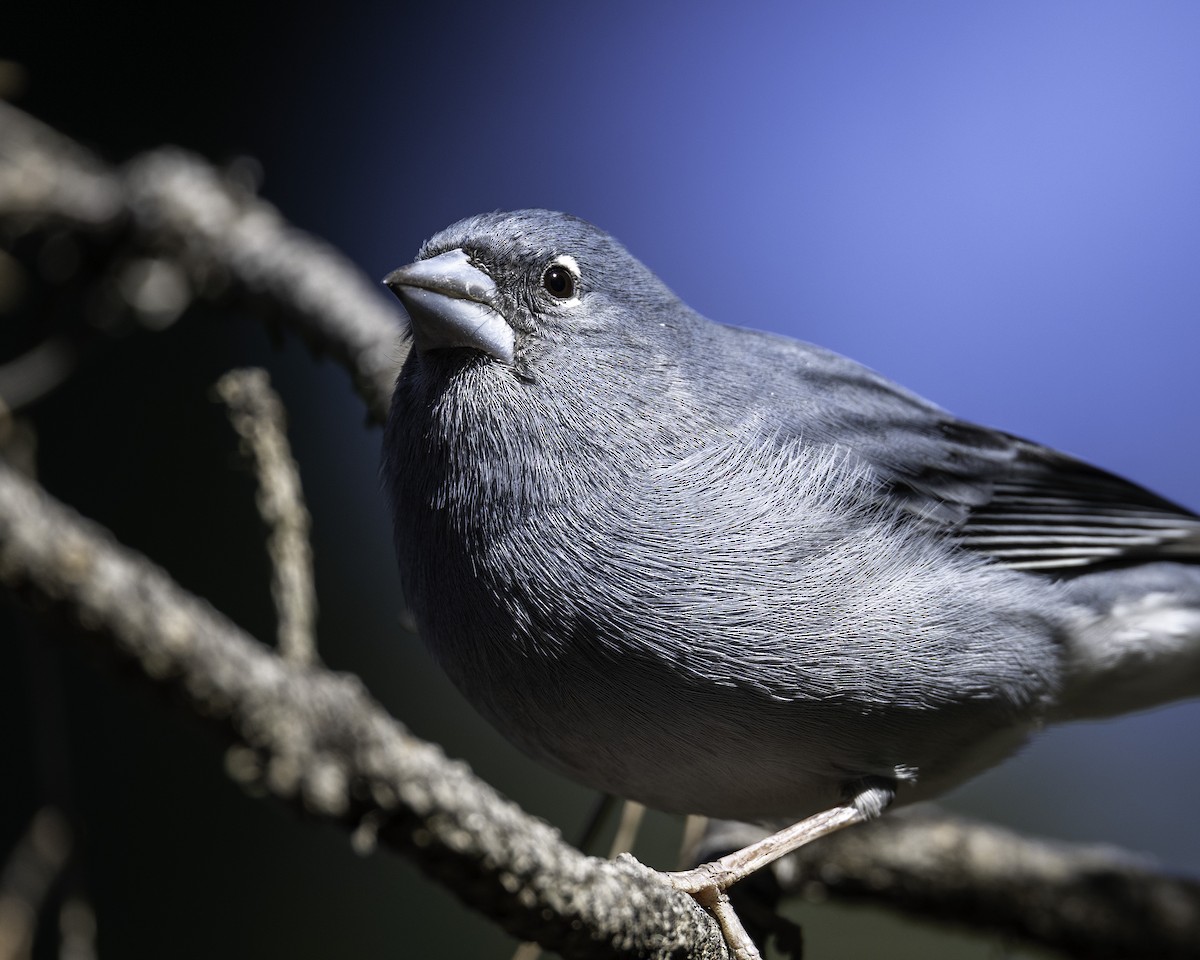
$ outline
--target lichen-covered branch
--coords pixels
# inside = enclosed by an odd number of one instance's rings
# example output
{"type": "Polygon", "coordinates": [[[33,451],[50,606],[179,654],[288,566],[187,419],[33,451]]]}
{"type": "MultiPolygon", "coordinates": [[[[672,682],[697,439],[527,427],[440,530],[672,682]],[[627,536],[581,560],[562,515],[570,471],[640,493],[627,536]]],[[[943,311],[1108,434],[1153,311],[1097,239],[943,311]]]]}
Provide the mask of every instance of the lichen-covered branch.
{"type": "Polygon", "coordinates": [[[219,379],[214,392],[227,407],[232,424],[242,440],[258,481],[258,508],[269,531],[267,544],[272,568],[272,594],[278,618],[278,645],[282,656],[293,663],[306,664],[316,660],[315,635],[316,604],[311,546],[309,539],[310,519],[303,497],[298,468],[292,456],[286,434],[286,418],[282,402],[271,387],[267,371],[255,368],[232,370],[219,379]]]}

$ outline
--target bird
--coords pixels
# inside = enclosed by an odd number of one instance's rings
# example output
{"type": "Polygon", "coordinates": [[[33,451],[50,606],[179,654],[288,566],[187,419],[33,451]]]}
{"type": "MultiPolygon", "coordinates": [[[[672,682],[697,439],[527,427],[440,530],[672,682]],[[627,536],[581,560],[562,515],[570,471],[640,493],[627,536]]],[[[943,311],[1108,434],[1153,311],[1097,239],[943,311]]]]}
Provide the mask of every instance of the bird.
{"type": "Polygon", "coordinates": [[[383,437],[381,477],[390,508],[403,599],[435,659],[474,707],[523,751],[580,783],[663,810],[790,827],[771,841],[670,879],[714,912],[737,954],[753,956],[723,891],[786,847],[939,794],[1005,759],[1047,723],[1110,716],[1200,694],[1200,516],[1125,479],[1037,443],[963,420],[854,361],[809,343],[708,319],[690,308],[612,236],[583,219],[546,209],[474,215],[437,233],[384,281],[408,314],[412,347],[398,376],[383,437]]]}

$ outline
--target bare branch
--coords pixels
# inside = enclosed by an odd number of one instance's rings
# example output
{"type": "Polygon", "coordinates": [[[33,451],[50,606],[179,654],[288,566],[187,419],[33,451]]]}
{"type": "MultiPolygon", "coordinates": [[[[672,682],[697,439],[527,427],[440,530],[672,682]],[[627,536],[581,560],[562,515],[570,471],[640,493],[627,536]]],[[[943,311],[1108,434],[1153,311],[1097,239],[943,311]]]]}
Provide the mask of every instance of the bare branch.
{"type": "Polygon", "coordinates": [[[271,388],[266,370],[244,369],[227,372],[216,384],[215,393],[227,406],[232,424],[242,440],[253,463],[259,486],[257,506],[269,530],[268,549],[272,566],[272,593],[278,617],[278,646],[283,657],[293,663],[306,664],[316,661],[314,629],[316,608],[311,547],[309,541],[310,517],[304,503],[298,468],[290,452],[286,432],[286,418],[282,402],[271,388]]]}
{"type": "MultiPolygon", "coordinates": [[[[315,346],[329,353],[349,371],[374,420],[383,421],[396,375],[406,353],[397,310],[372,282],[332,247],[287,224],[274,207],[246,190],[238,180],[222,176],[205,161],[179,150],[165,149],[141,156],[118,173],[78,145],[6,103],[0,101],[0,219],[23,229],[58,227],[94,231],[131,231],[135,240],[153,256],[168,259],[182,269],[195,295],[216,297],[228,292],[229,285],[280,310],[280,315],[315,346]]],[[[142,272],[149,281],[167,275],[150,262],[142,272]]],[[[169,302],[174,309],[179,295],[173,292],[169,302]]]]}
{"type": "MultiPolygon", "coordinates": [[[[929,806],[896,811],[880,820],[821,839],[781,860],[775,872],[783,893],[821,899],[857,900],[903,909],[908,913],[1017,938],[1079,958],[1194,958],[1200,945],[1200,881],[1166,875],[1156,863],[1108,846],[1073,844],[1025,837],[1005,828],[951,816],[929,806]]],[[[762,833],[743,824],[716,822],[695,855],[705,860],[722,851],[739,848],[762,833]]]]}
{"type": "Polygon", "coordinates": [[[356,678],[284,662],[134,551],[119,546],[105,530],[73,513],[6,465],[0,464],[0,582],[37,604],[54,606],[137,663],[149,681],[174,684],[194,711],[214,721],[246,747],[237,767],[272,793],[315,816],[338,820],[353,829],[367,823],[378,841],[405,853],[469,904],[497,920],[513,934],[571,956],[725,958],[725,946],[714,924],[689,897],[672,892],[653,872],[628,858],[613,862],[586,857],[566,845],[552,828],[534,819],[473,776],[464,764],[447,760],[438,748],[413,737],[369,697],[356,678]]]}

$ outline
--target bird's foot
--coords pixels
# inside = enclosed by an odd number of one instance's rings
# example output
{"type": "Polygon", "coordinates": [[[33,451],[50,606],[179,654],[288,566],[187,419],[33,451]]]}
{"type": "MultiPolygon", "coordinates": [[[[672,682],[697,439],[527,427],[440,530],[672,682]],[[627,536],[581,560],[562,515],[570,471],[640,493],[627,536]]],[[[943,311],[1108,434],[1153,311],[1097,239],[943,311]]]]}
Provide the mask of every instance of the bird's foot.
{"type": "Polygon", "coordinates": [[[719,925],[726,944],[734,960],[762,960],[758,948],[745,929],[733,908],[727,893],[714,882],[697,888],[680,885],[675,878],[698,872],[689,870],[686,874],[666,874],[667,878],[679,891],[687,893],[712,915],[719,925]]]}
{"type": "Polygon", "coordinates": [[[856,823],[872,819],[876,812],[857,802],[850,802],[809,817],[738,851],[687,871],[667,873],[663,876],[676,889],[689,894],[717,920],[732,955],[738,960],[761,960],[759,952],[732,908],[726,891],[733,884],[815,839],[856,823]]]}

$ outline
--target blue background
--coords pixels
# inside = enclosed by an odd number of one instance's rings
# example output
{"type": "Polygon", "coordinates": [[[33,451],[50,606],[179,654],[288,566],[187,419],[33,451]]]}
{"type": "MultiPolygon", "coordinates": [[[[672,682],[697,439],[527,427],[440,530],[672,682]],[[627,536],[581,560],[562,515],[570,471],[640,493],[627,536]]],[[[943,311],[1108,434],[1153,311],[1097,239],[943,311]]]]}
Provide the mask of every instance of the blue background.
{"type": "MultiPolygon", "coordinates": [[[[610,230],[692,305],[714,319],[798,336],[849,354],[964,417],[1054,445],[1200,509],[1200,267],[1200,6],[1190,3],[820,3],[773,4],[599,5],[589,13],[560,4],[306,7],[196,8],[183,48],[153,41],[166,13],[110,11],[95,24],[124,56],[88,61],[85,24],[70,57],[31,58],[31,109],[115,157],[171,139],[220,159],[244,150],[263,161],[265,194],[293,221],[332,241],[375,277],[410,259],[423,239],[455,219],[487,209],[540,206],[569,210],[610,230]]],[[[346,429],[362,417],[340,371],[316,364],[294,346],[270,355],[256,327],[221,328],[222,357],[267,359],[284,391],[314,516],[325,658],[360,674],[398,716],[569,833],[579,829],[590,799],[513,752],[480,722],[397,624],[399,601],[375,474],[379,432],[346,429]]],[[[1194,798],[1200,795],[1200,704],[1193,702],[1119,720],[1049,730],[1020,756],[949,797],[953,807],[1042,835],[1126,845],[1196,874],[1200,869],[1194,798]]],[[[270,812],[246,828],[249,861],[290,863],[281,928],[296,955],[329,955],[324,935],[305,929],[309,909],[338,931],[357,930],[361,955],[391,953],[399,936],[434,950],[449,936],[489,956],[504,956],[499,935],[390,858],[357,863],[336,836],[323,836],[323,866],[297,851],[296,825],[270,812]]],[[[807,910],[813,956],[833,955],[833,937],[886,936],[894,956],[927,956],[934,946],[909,929],[898,939],[853,914],[807,910]]],[[[233,906],[229,919],[262,937],[262,915],[233,906]]],[[[249,804],[230,790],[211,801],[234,818],[249,804]]],[[[953,956],[987,955],[990,943],[952,941],[953,956]]],[[[136,953],[147,931],[122,928],[122,947],[136,953]]],[[[280,882],[248,871],[265,888],[280,882]]]]}

